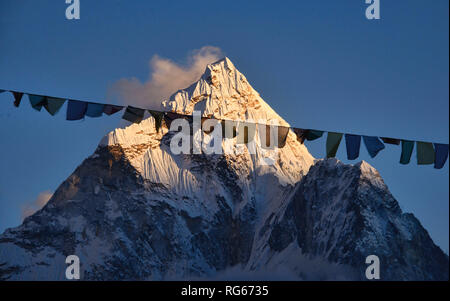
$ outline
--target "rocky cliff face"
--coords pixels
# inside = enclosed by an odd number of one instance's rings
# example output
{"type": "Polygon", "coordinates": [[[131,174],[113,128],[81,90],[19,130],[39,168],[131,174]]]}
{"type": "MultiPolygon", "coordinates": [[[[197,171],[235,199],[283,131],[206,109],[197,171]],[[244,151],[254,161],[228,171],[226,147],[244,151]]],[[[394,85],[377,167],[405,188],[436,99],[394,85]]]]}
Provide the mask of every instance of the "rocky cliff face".
{"type": "MultiPolygon", "coordinates": [[[[376,170],[364,162],[354,165],[345,165],[336,160],[314,160],[305,147],[297,142],[294,134],[290,133],[285,147],[272,154],[258,147],[252,155],[245,146],[236,145],[235,139],[224,139],[222,147],[240,151],[222,155],[173,155],[168,147],[173,133],[164,127],[159,134],[155,131],[153,117],[138,124],[115,130],[103,138],[94,154],[85,160],[60,186],[44,208],[26,219],[20,227],[6,230],[0,237],[0,280],[44,280],[65,279],[65,257],[74,254],[81,259],[82,280],[136,279],[145,280],[178,279],[364,279],[365,257],[374,253],[380,257],[382,280],[448,280],[448,258],[432,241],[426,231],[412,215],[403,213],[376,170]],[[275,159],[272,165],[263,164],[263,159],[269,155],[275,159]]],[[[163,109],[188,114],[201,109],[203,116],[248,121],[275,121],[282,125],[288,124],[269,107],[227,58],[208,66],[200,80],[185,90],[180,90],[160,105],[163,109]]]]}
{"type": "MultiPolygon", "coordinates": [[[[425,280],[448,279],[448,257],[432,241],[427,232],[412,214],[402,213],[398,204],[376,170],[364,161],[353,166],[344,164],[334,159],[318,160],[309,172],[296,186],[296,191],[284,208],[266,219],[266,225],[259,233],[259,253],[249,264],[251,269],[256,269],[268,254],[276,254],[269,261],[279,261],[286,249],[290,252],[308,254],[309,257],[325,259],[329,262],[338,263],[345,267],[354,267],[353,271],[340,272],[335,276],[353,279],[365,279],[364,270],[361,265],[367,256],[373,254],[379,256],[382,280],[425,280]]],[[[293,260],[290,266],[301,271],[301,267],[293,260]]]]}

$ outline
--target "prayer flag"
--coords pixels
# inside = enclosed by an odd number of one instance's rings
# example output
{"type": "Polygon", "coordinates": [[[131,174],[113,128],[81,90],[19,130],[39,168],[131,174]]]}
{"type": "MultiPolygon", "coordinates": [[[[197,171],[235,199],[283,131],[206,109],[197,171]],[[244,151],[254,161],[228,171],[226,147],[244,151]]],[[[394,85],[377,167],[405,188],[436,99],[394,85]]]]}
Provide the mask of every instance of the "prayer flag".
{"type": "Polygon", "coordinates": [[[444,144],[434,143],[435,151],[435,161],[434,168],[439,169],[440,169],[444,166],[449,154],[449,146],[448,144],[444,144]]]}
{"type": "Polygon", "coordinates": [[[128,106],[122,118],[133,123],[140,123],[144,117],[145,111],[144,109],[137,108],[130,106],[128,106]]]}
{"type": "Polygon", "coordinates": [[[328,132],[328,134],[326,144],[326,148],[327,158],[330,158],[335,157],[337,151],[343,135],[342,133],[330,132],[328,132]]]}
{"type": "Polygon", "coordinates": [[[104,105],[102,104],[94,103],[90,103],[90,101],[87,105],[86,115],[85,113],[85,115],[93,118],[97,117],[101,117],[103,113],[104,109],[104,105]]]}
{"type": "Polygon", "coordinates": [[[29,94],[29,100],[31,105],[35,110],[39,111],[41,110],[43,105],[46,103],[46,99],[44,96],[38,95],[29,94]]]}
{"type": "Polygon", "coordinates": [[[420,165],[424,165],[433,164],[435,161],[435,151],[432,143],[416,141],[417,147],[417,152],[416,150],[417,158],[417,164],[420,165]]]}
{"type": "Polygon", "coordinates": [[[401,164],[409,164],[411,156],[413,151],[414,145],[414,141],[405,140],[401,140],[402,148],[401,156],[400,161],[401,164]]]}
{"type": "Polygon", "coordinates": [[[20,92],[11,91],[14,97],[15,101],[14,100],[14,105],[15,107],[19,107],[20,103],[21,103],[22,97],[24,93],[20,92]]]}
{"type": "Polygon", "coordinates": [[[104,106],[104,110],[103,112],[109,116],[118,112],[122,110],[123,108],[123,106],[120,106],[107,104],[104,106]]]}
{"type": "Polygon", "coordinates": [[[386,144],[400,145],[400,139],[390,138],[385,137],[381,137],[382,141],[386,144]]]}
{"type": "Polygon", "coordinates": [[[297,128],[293,128],[293,130],[297,137],[297,141],[303,144],[306,138],[308,131],[308,130],[297,128]]]}
{"type": "Polygon", "coordinates": [[[278,137],[277,146],[278,148],[282,148],[285,146],[288,134],[289,134],[289,127],[282,126],[278,126],[278,137]]]}
{"type": "Polygon", "coordinates": [[[369,154],[373,159],[376,155],[377,155],[379,151],[383,150],[385,147],[385,145],[377,138],[379,137],[371,136],[363,136],[363,139],[369,154]]]}
{"type": "Polygon", "coordinates": [[[44,97],[46,98],[45,101],[44,106],[47,111],[53,116],[58,112],[64,103],[65,101],[65,99],[56,98],[50,97],[44,97]]]}
{"type": "Polygon", "coordinates": [[[345,138],[347,151],[347,156],[348,160],[353,160],[358,158],[359,157],[361,138],[361,136],[357,135],[349,134],[345,134],[345,138]]]}
{"type": "Polygon", "coordinates": [[[315,140],[323,136],[324,131],[317,130],[313,130],[309,129],[306,135],[306,140],[311,141],[315,140]]]}
{"type": "Polygon", "coordinates": [[[84,118],[87,108],[87,102],[80,101],[74,100],[69,100],[68,103],[67,109],[66,120],[79,120],[84,118]]]}
{"type": "Polygon", "coordinates": [[[148,110],[149,112],[155,120],[155,128],[158,133],[161,127],[162,121],[165,113],[151,110],[148,110]]]}

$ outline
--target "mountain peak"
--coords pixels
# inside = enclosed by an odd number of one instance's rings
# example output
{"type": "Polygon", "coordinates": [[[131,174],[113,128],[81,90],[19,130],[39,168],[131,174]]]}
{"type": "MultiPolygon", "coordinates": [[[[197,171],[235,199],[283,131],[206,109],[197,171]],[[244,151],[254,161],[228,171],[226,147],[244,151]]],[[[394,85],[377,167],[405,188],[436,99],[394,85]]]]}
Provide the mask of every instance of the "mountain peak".
{"type": "MultiPolygon", "coordinates": [[[[226,57],[207,66],[204,74],[192,85],[175,93],[166,101],[162,103],[163,111],[170,111],[189,115],[196,111],[200,111],[202,115],[219,119],[223,119],[261,123],[272,123],[289,126],[260,96],[251,86],[243,74],[239,72],[231,61],[226,57]]],[[[117,129],[104,136],[98,148],[120,146],[130,163],[145,179],[157,183],[163,183],[173,187],[182,187],[178,192],[182,190],[188,194],[197,189],[199,180],[191,172],[189,164],[178,165],[179,157],[171,155],[167,140],[171,136],[165,126],[160,132],[156,132],[154,118],[150,117],[137,124],[133,124],[123,129],[117,129]],[[185,187],[186,182],[189,187],[185,187]]],[[[223,149],[232,150],[233,156],[226,156],[225,160],[230,164],[234,165],[242,160],[242,156],[246,157],[245,169],[242,165],[234,167],[243,178],[248,176],[245,172],[254,174],[256,181],[264,181],[273,176],[277,185],[294,184],[310,169],[314,159],[308,151],[306,147],[298,142],[294,133],[289,131],[285,147],[271,153],[261,148],[257,129],[255,135],[255,140],[257,147],[256,156],[251,157],[247,148],[245,154],[237,155],[241,151],[235,140],[222,140],[223,149]],[[274,164],[269,167],[265,161],[269,156],[274,164]],[[266,175],[265,180],[258,178],[262,175],[266,175]]],[[[208,158],[213,161],[218,159],[208,158]]]]}
{"type": "Polygon", "coordinates": [[[378,171],[366,161],[362,160],[362,161],[354,165],[361,171],[361,174],[368,177],[380,177],[380,175],[378,171]]]}
{"type": "Polygon", "coordinates": [[[213,67],[220,66],[218,65],[223,66],[229,70],[234,70],[235,68],[234,64],[231,61],[228,57],[223,57],[223,58],[213,63],[207,65],[207,69],[213,67]]]}
{"type": "Polygon", "coordinates": [[[280,125],[288,126],[288,123],[281,118],[261,97],[259,93],[252,87],[246,78],[235,66],[228,57],[224,58],[211,64],[207,65],[204,73],[197,81],[188,87],[177,91],[161,104],[162,110],[175,112],[183,114],[192,114],[193,110],[201,111],[203,116],[207,116],[222,119],[228,119],[244,121],[250,121],[262,123],[269,123],[274,122],[280,125]]]}

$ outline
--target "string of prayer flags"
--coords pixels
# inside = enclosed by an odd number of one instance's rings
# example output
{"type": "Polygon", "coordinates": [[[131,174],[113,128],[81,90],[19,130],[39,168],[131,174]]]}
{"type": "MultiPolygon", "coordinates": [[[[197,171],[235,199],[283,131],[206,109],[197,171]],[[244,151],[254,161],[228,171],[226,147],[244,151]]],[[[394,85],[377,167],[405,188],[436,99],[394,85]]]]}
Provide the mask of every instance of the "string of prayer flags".
{"type": "MultiPolygon", "coordinates": [[[[216,124],[220,122],[222,130],[222,137],[226,139],[237,138],[237,144],[246,144],[252,142],[256,133],[256,126],[259,126],[260,143],[262,148],[271,148],[276,146],[280,148],[285,146],[290,128],[295,134],[299,143],[303,144],[305,140],[312,141],[322,137],[325,131],[310,129],[291,128],[287,127],[230,120],[215,119],[210,116],[201,118],[202,129],[205,122],[209,129],[203,129],[204,133],[208,134],[212,132],[216,124]],[[271,127],[276,127],[276,136],[274,129],[271,127]],[[207,120],[215,120],[211,123],[207,120]]],[[[449,145],[445,144],[417,141],[403,140],[394,138],[370,136],[362,136],[369,155],[373,158],[385,148],[385,144],[401,145],[400,164],[409,164],[415,144],[417,145],[417,165],[423,165],[434,164],[434,168],[441,169],[445,164],[449,156],[449,145]]],[[[69,99],[67,107],[66,120],[78,120],[83,119],[87,116],[92,117],[100,117],[104,113],[109,116],[123,110],[124,106],[96,103],[69,99]]],[[[19,107],[24,95],[27,94],[33,110],[41,111],[43,106],[51,115],[56,115],[67,99],[8,90],[0,89],[0,94],[7,91],[12,93],[15,107],[19,107]]],[[[163,112],[152,110],[147,110],[155,120],[155,128],[159,133],[163,121],[169,129],[173,121],[180,118],[188,120],[193,135],[193,116],[171,112],[163,112]]],[[[352,160],[359,158],[361,143],[361,135],[350,134],[346,133],[345,138],[347,150],[347,159],[352,160]]],[[[328,132],[326,143],[326,158],[335,157],[344,133],[328,132]]],[[[127,106],[122,118],[134,123],[139,123],[143,120],[146,109],[127,106]]]]}
{"type": "Polygon", "coordinates": [[[371,136],[363,136],[363,139],[366,146],[366,148],[371,158],[373,158],[377,155],[379,151],[383,150],[385,147],[385,145],[377,138],[379,137],[371,136]]]}
{"type": "Polygon", "coordinates": [[[155,127],[158,133],[160,129],[161,128],[162,122],[164,115],[164,114],[165,113],[156,111],[150,110],[148,110],[151,115],[155,120],[155,127]]]}
{"type": "Polygon", "coordinates": [[[19,107],[20,104],[24,93],[20,92],[12,91],[10,92],[13,94],[14,100],[15,98],[14,105],[15,107],[19,107]]]}
{"type": "Polygon", "coordinates": [[[80,120],[84,118],[87,109],[88,103],[86,102],[75,100],[69,100],[68,103],[66,116],[66,120],[80,120]]]}
{"type": "Polygon", "coordinates": [[[348,160],[354,160],[358,158],[359,156],[361,140],[361,135],[345,134],[345,138],[347,151],[347,156],[348,160]]]}
{"type": "Polygon", "coordinates": [[[404,140],[401,141],[402,146],[402,150],[401,154],[400,163],[405,165],[408,164],[409,164],[411,156],[413,151],[414,145],[414,141],[404,140]]]}
{"type": "Polygon", "coordinates": [[[342,133],[332,132],[328,132],[328,134],[326,144],[326,150],[327,158],[331,158],[335,157],[337,151],[343,135],[342,133]]]}
{"type": "Polygon", "coordinates": [[[385,137],[380,137],[385,144],[387,144],[400,145],[400,139],[389,138],[385,137]]]}
{"type": "Polygon", "coordinates": [[[143,120],[145,112],[145,110],[143,109],[137,108],[130,106],[128,106],[122,118],[133,123],[139,123],[143,120]]]}
{"type": "Polygon", "coordinates": [[[417,158],[417,164],[420,165],[426,165],[433,164],[435,161],[435,152],[432,143],[418,141],[416,142],[417,148],[417,152],[416,150],[417,158]]]}
{"type": "Polygon", "coordinates": [[[103,112],[109,116],[114,114],[122,110],[124,107],[122,106],[107,104],[103,106],[105,107],[104,108],[103,112]]]}
{"type": "Polygon", "coordinates": [[[434,143],[435,155],[435,157],[434,168],[439,169],[440,169],[444,166],[449,154],[449,145],[447,144],[434,143]]]}

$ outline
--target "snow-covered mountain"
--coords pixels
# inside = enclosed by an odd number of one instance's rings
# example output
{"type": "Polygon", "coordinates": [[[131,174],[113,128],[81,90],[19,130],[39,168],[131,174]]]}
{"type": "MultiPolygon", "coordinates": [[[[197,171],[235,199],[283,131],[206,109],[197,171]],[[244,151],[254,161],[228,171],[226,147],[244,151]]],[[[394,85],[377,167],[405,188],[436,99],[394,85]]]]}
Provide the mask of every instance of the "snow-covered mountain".
{"type": "MultiPolygon", "coordinates": [[[[304,146],[297,141],[294,133],[289,133],[285,147],[275,152],[257,148],[255,154],[250,154],[246,146],[237,146],[234,139],[224,139],[222,147],[240,151],[222,155],[174,155],[168,147],[173,134],[165,127],[156,133],[153,117],[149,117],[140,123],[112,131],[103,138],[94,154],[84,160],[71,176],[62,183],[44,208],[24,220],[21,226],[6,230],[0,237],[0,280],[65,280],[66,256],[76,254],[81,261],[81,280],[135,279],[150,280],[195,279],[339,279],[344,280],[365,279],[366,257],[373,254],[380,257],[381,280],[448,280],[448,257],[432,241],[427,232],[413,215],[403,213],[376,170],[365,162],[347,166],[335,159],[315,160],[304,146]],[[268,156],[275,158],[272,165],[263,164],[268,156]]],[[[207,67],[203,76],[191,86],[174,94],[160,105],[162,109],[187,114],[199,109],[204,116],[245,121],[275,121],[282,125],[289,125],[270,108],[229,60],[225,58],[207,67]]]]}

